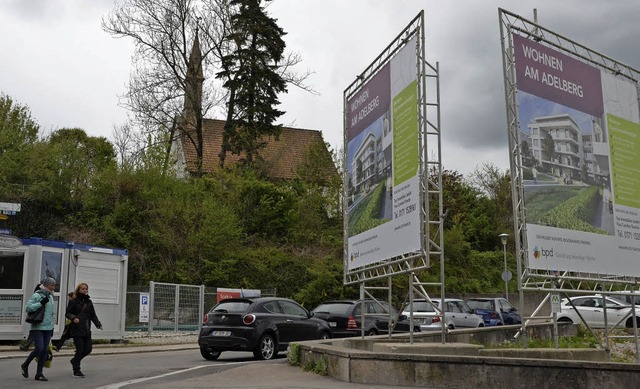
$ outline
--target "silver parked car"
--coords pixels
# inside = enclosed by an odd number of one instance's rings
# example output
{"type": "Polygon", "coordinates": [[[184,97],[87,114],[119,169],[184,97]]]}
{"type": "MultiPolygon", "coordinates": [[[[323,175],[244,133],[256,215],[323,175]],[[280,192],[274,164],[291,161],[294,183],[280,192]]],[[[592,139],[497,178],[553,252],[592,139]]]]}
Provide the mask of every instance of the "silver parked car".
{"type": "MultiPolygon", "coordinates": [[[[604,307],[602,295],[589,295],[583,296],[572,297],[573,307],[566,298],[561,301],[561,311],[558,315],[558,321],[563,322],[578,323],[582,323],[576,311],[577,309],[584,319],[587,325],[592,328],[604,328],[604,307]]],[[[610,328],[619,323],[618,327],[622,327],[633,328],[633,314],[631,305],[614,297],[606,297],[607,319],[608,328],[610,328]]],[[[636,316],[637,327],[640,327],[640,318],[636,316]]],[[[636,306],[636,315],[640,315],[639,307],[636,306]]]]}
{"type": "MultiPolygon", "coordinates": [[[[445,325],[448,329],[484,327],[484,321],[480,316],[476,315],[473,311],[463,300],[450,298],[445,298],[444,316],[445,325]]],[[[413,309],[411,309],[409,302],[405,304],[402,314],[408,317],[413,310],[413,316],[414,323],[419,324],[421,331],[430,330],[437,330],[442,328],[441,316],[439,318],[436,309],[441,310],[442,304],[442,300],[437,298],[430,301],[423,299],[419,299],[413,300],[413,309]]]]}

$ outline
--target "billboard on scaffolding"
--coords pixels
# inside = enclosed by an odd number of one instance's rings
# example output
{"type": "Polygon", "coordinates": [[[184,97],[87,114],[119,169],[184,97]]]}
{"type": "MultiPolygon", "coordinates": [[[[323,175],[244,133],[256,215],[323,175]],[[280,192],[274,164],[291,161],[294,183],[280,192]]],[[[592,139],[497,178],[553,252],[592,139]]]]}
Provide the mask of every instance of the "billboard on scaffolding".
{"type": "Polygon", "coordinates": [[[415,31],[391,44],[397,48],[385,58],[381,55],[368,69],[373,69],[365,79],[358,81],[358,86],[345,92],[345,147],[347,166],[345,178],[345,237],[347,241],[345,252],[345,268],[346,272],[412,253],[419,256],[423,247],[421,234],[422,228],[420,166],[422,145],[419,127],[419,93],[422,83],[419,73],[419,53],[423,45],[415,31]]]}
{"type": "Polygon", "coordinates": [[[583,55],[562,47],[549,38],[553,34],[545,30],[547,39],[516,29],[510,29],[512,59],[514,63],[518,125],[516,137],[519,153],[512,154],[512,166],[520,166],[526,216],[527,268],[560,272],[566,271],[607,275],[640,275],[640,152],[640,125],[637,82],[632,78],[591,59],[596,56],[583,55]]]}

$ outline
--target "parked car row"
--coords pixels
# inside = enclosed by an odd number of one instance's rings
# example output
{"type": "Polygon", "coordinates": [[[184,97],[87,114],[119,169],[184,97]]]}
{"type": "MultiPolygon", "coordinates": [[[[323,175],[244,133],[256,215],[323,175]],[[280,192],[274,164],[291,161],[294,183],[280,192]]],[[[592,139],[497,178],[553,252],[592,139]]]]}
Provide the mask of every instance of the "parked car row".
{"type": "MultiPolygon", "coordinates": [[[[344,300],[328,301],[320,305],[311,312],[292,300],[274,297],[263,297],[259,298],[235,298],[222,300],[204,316],[198,339],[199,346],[202,357],[208,360],[216,360],[224,351],[246,351],[253,352],[255,358],[265,360],[272,359],[281,351],[286,350],[290,342],[337,337],[359,336],[362,329],[361,300],[344,300]]],[[[364,323],[365,335],[385,334],[389,332],[389,319],[391,316],[392,333],[410,332],[410,323],[407,318],[385,302],[367,299],[363,301],[366,312],[364,323]]],[[[420,332],[420,327],[416,325],[413,331],[420,332]]]]}
{"type": "Polygon", "coordinates": [[[443,308],[442,300],[437,298],[430,301],[423,299],[413,300],[413,310],[408,302],[402,312],[409,317],[412,310],[414,321],[420,325],[421,330],[437,330],[442,328],[442,319],[447,329],[464,328],[471,328],[502,325],[521,324],[521,318],[516,309],[505,298],[473,298],[466,301],[450,298],[444,299],[444,315],[442,314],[443,308]]]}
{"type": "MultiPolygon", "coordinates": [[[[257,359],[272,359],[281,351],[286,350],[290,342],[318,339],[359,336],[363,329],[366,335],[388,334],[390,330],[394,333],[409,332],[413,325],[414,332],[442,329],[442,325],[450,329],[520,324],[522,320],[515,307],[503,298],[470,298],[465,301],[458,299],[417,299],[405,305],[400,313],[386,302],[371,299],[359,300],[336,300],[326,301],[310,311],[289,299],[273,297],[256,298],[233,298],[220,301],[204,316],[198,340],[202,357],[208,360],[216,360],[224,351],[251,351],[257,359]],[[365,310],[364,323],[362,319],[363,306],[365,310]]],[[[560,322],[579,323],[583,321],[592,328],[605,328],[604,304],[606,304],[608,326],[633,327],[633,319],[640,328],[640,315],[634,313],[628,295],[627,302],[610,296],[604,297],[598,294],[566,298],[561,301],[561,311],[557,317],[560,322]]]]}

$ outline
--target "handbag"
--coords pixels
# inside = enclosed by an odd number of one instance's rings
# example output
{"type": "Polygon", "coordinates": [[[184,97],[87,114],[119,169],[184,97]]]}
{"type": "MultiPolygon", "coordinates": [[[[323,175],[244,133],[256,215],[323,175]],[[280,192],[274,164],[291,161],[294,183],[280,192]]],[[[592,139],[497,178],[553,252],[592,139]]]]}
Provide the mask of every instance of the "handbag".
{"type": "Polygon", "coordinates": [[[35,324],[39,324],[44,320],[45,306],[41,305],[42,306],[35,311],[33,312],[27,312],[27,318],[24,320],[28,323],[35,324]]]}

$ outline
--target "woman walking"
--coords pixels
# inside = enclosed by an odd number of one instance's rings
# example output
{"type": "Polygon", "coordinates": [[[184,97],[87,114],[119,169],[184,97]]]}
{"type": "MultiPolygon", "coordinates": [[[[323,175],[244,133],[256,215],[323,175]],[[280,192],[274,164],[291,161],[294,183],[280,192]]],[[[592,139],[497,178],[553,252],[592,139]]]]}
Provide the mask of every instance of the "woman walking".
{"type": "Polygon", "coordinates": [[[29,378],[28,369],[29,365],[34,358],[38,357],[35,380],[42,381],[49,381],[43,374],[43,369],[47,356],[48,348],[54,327],[54,310],[53,293],[55,289],[56,283],[55,279],[48,277],[43,280],[39,289],[31,296],[26,305],[26,312],[36,312],[40,307],[44,306],[44,317],[42,322],[35,324],[31,324],[30,335],[35,348],[27,357],[21,367],[21,372],[24,378],[29,378]]]}
{"type": "Polygon", "coordinates": [[[69,301],[66,312],[66,318],[70,320],[69,332],[74,341],[76,350],[71,362],[73,369],[73,377],[80,378],[85,377],[81,371],[80,364],[82,359],[91,353],[92,349],[91,328],[91,321],[98,329],[102,329],[102,325],[97,316],[92,302],[88,294],[88,284],[84,283],[79,283],[74,290],[73,298],[69,301]]]}

